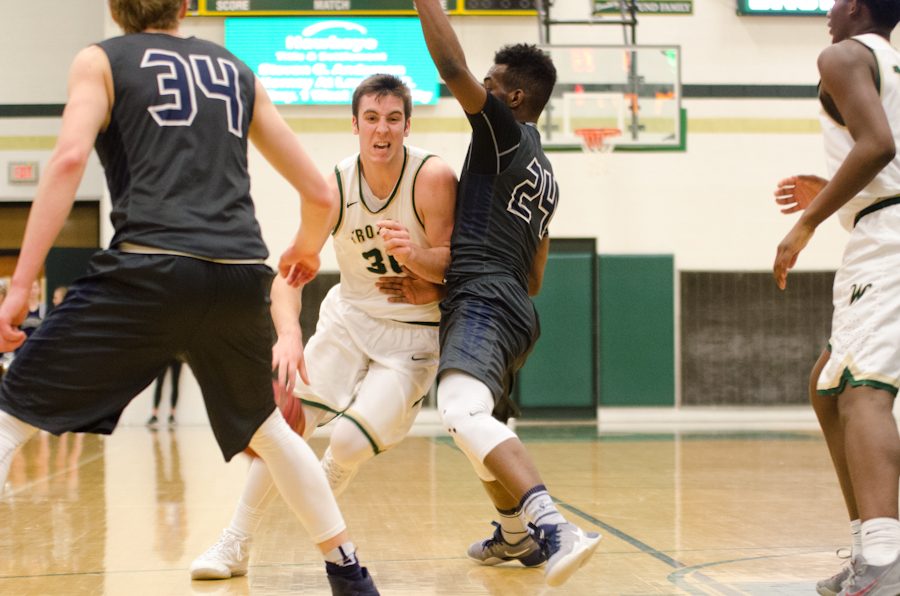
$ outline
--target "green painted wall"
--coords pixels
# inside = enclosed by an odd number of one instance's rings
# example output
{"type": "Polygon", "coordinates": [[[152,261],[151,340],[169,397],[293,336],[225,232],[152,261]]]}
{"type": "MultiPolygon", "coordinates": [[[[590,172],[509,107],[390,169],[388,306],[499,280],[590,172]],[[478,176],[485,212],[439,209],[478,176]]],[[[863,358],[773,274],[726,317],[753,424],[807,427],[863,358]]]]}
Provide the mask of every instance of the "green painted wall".
{"type": "Polygon", "coordinates": [[[541,322],[541,336],[524,367],[520,371],[517,382],[517,400],[526,417],[530,411],[544,417],[594,417],[596,405],[596,335],[595,276],[596,258],[593,240],[564,239],[552,241],[541,292],[534,300],[541,322]]]}
{"type": "Polygon", "coordinates": [[[674,280],[674,258],[670,255],[601,255],[599,259],[599,400],[601,406],[671,406],[675,403],[674,280]]]}

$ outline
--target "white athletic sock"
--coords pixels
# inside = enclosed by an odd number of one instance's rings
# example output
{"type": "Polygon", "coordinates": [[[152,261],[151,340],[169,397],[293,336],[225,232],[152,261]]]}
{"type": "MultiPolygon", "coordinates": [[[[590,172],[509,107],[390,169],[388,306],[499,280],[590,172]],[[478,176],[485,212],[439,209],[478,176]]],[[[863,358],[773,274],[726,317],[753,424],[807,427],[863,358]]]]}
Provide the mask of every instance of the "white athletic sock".
{"type": "Polygon", "coordinates": [[[276,410],[259,428],[250,442],[250,446],[265,462],[279,492],[292,510],[300,520],[316,544],[327,541],[346,529],[346,525],[317,458],[312,450],[304,440],[290,429],[280,412],[276,410]]]}
{"type": "Polygon", "coordinates": [[[850,522],[851,546],[851,559],[858,557],[862,552],[862,545],[861,520],[857,519],[850,522]]]}
{"type": "Polygon", "coordinates": [[[526,521],[537,526],[549,524],[561,524],[566,522],[565,518],[558,511],[544,485],[537,485],[528,491],[523,497],[519,507],[526,521]]]}
{"type": "Polygon", "coordinates": [[[522,541],[528,534],[522,519],[520,511],[515,509],[505,510],[497,508],[502,537],[509,544],[516,544],[522,541]]]}
{"type": "Polygon", "coordinates": [[[273,480],[264,461],[259,458],[253,458],[243,492],[232,518],[229,528],[235,533],[244,538],[252,537],[258,529],[264,513],[267,508],[277,497],[278,493],[273,480]]]}
{"type": "Polygon", "coordinates": [[[18,447],[25,443],[38,429],[24,422],[5,412],[0,411],[0,491],[5,486],[7,477],[13,457],[17,451],[18,447]]]}
{"type": "Polygon", "coordinates": [[[343,567],[353,565],[358,563],[356,555],[356,548],[353,542],[348,541],[333,549],[325,555],[325,561],[343,567]]]}
{"type": "Polygon", "coordinates": [[[866,563],[875,566],[884,566],[894,561],[900,553],[900,521],[893,518],[874,518],[863,522],[861,526],[862,540],[862,553],[866,563]]]}

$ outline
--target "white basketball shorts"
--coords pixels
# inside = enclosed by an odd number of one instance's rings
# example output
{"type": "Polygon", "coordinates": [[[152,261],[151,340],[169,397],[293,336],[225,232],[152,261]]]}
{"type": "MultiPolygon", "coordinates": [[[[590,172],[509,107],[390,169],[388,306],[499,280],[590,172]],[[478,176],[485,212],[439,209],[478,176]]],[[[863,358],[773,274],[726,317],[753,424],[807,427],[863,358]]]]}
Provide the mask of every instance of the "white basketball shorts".
{"type": "Polygon", "coordinates": [[[830,345],[831,355],[820,375],[817,384],[818,394],[838,395],[848,386],[867,385],[888,391],[895,396],[900,385],[900,205],[894,205],[871,212],[860,219],[852,231],[844,253],[843,261],[835,276],[833,291],[833,303],[834,307],[830,345]]]}
{"type": "Polygon", "coordinates": [[[352,420],[369,439],[376,454],[400,442],[409,431],[421,406],[421,402],[433,383],[437,374],[439,343],[437,326],[406,323],[374,318],[344,301],[340,295],[340,286],[336,285],[327,294],[321,305],[316,331],[305,347],[305,359],[310,382],[308,387],[298,376],[294,394],[306,404],[330,412],[322,420],[322,424],[341,414],[352,420]]]}

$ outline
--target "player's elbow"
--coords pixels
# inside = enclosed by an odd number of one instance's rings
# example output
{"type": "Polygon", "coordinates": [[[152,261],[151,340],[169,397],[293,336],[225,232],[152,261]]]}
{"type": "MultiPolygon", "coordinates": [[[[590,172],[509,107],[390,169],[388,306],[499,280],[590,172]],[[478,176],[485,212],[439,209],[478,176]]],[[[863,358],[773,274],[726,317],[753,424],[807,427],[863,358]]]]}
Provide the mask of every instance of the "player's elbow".
{"type": "Polygon", "coordinates": [[[892,139],[888,139],[888,142],[879,143],[879,151],[877,157],[877,161],[882,164],[882,168],[885,167],[895,159],[896,155],[896,146],[892,139]]]}
{"type": "Polygon", "coordinates": [[[307,188],[303,196],[304,201],[308,206],[320,209],[330,209],[334,201],[332,194],[325,180],[321,179],[307,188]]]}
{"type": "Polygon", "coordinates": [[[91,153],[91,149],[77,144],[61,144],[56,147],[48,165],[48,170],[53,172],[58,175],[79,175],[85,168],[91,153]]]}

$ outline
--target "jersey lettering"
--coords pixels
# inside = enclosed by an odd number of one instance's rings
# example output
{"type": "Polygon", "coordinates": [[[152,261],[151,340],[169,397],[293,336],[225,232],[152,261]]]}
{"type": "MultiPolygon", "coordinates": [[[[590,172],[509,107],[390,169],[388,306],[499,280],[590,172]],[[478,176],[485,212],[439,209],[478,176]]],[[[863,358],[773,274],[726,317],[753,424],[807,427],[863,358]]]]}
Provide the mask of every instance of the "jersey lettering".
{"type": "Polygon", "coordinates": [[[155,49],[148,49],[145,53],[141,63],[141,68],[156,67],[164,67],[168,70],[157,75],[157,79],[160,97],[171,98],[169,102],[147,108],[151,115],[159,126],[190,126],[195,118],[197,109],[192,73],[188,63],[178,54],[170,51],[155,49]]]}
{"type": "MultiPolygon", "coordinates": [[[[361,254],[370,263],[366,270],[379,275],[383,275],[387,273],[387,268],[384,262],[384,257],[382,253],[378,248],[375,248],[361,254]]],[[[388,259],[390,263],[392,271],[397,274],[399,274],[403,272],[402,268],[391,255],[388,255],[388,259]]]]}
{"type": "Polygon", "coordinates": [[[167,70],[157,75],[160,96],[170,101],[147,108],[159,126],[191,126],[198,110],[195,87],[199,88],[206,98],[223,101],[226,107],[228,131],[239,138],[243,138],[243,104],[240,92],[238,67],[232,61],[222,58],[217,59],[219,70],[214,67],[211,57],[203,55],[190,55],[190,64],[177,53],[158,49],[147,49],[141,63],[141,68],[156,67],[163,67],[167,70]]]}
{"type": "Polygon", "coordinates": [[[220,57],[217,61],[222,74],[220,77],[215,71],[211,58],[207,56],[190,55],[190,57],[197,83],[200,88],[207,97],[224,101],[226,105],[229,131],[234,135],[240,138],[242,137],[242,125],[243,109],[238,82],[238,69],[233,62],[220,57]]]}
{"type": "Polygon", "coordinates": [[[558,190],[551,171],[544,170],[537,158],[533,158],[526,169],[532,175],[514,187],[506,210],[531,224],[535,211],[542,213],[538,234],[539,239],[545,235],[547,226],[555,208],[558,190]]]}

